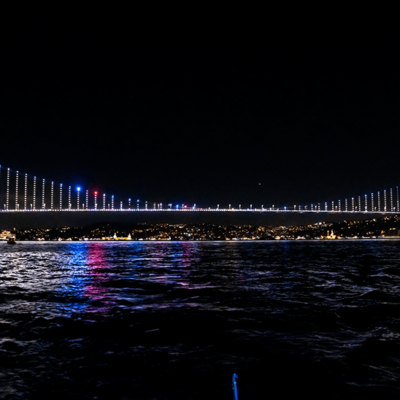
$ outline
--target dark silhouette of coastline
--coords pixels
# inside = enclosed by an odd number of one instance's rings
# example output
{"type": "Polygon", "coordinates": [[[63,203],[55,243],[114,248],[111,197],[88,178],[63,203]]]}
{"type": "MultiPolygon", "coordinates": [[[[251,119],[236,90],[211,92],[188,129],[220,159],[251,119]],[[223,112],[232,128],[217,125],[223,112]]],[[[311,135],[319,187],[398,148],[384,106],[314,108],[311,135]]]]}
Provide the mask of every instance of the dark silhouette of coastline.
{"type": "Polygon", "coordinates": [[[66,226],[75,227],[85,227],[97,223],[168,223],[172,224],[177,223],[195,224],[202,223],[222,224],[227,225],[239,224],[273,226],[281,225],[286,226],[311,224],[319,222],[339,222],[351,220],[362,220],[376,218],[381,218],[384,214],[362,213],[329,213],[324,212],[316,213],[309,212],[297,213],[284,212],[280,213],[244,212],[176,212],[156,211],[138,212],[134,211],[112,212],[75,212],[24,212],[0,213],[0,229],[14,229],[53,228],[66,226]]]}

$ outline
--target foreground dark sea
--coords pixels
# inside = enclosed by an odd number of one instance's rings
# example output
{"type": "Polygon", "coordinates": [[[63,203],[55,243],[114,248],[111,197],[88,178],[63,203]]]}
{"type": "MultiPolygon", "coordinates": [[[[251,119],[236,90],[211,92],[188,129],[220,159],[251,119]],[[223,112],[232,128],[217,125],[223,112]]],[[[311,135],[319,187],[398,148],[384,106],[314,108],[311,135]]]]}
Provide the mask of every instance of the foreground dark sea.
{"type": "Polygon", "coordinates": [[[360,241],[213,242],[43,243],[26,242],[11,246],[0,242],[0,398],[5,399],[232,399],[231,376],[235,372],[239,375],[239,399],[354,399],[364,397],[398,399],[400,390],[400,241],[360,241]]]}

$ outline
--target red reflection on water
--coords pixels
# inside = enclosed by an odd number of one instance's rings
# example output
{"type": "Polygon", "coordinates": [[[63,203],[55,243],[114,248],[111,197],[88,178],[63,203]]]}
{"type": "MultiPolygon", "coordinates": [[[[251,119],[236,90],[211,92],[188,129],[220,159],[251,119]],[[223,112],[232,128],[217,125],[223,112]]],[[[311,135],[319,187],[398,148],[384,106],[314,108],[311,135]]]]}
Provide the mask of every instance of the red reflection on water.
{"type": "Polygon", "coordinates": [[[87,249],[87,271],[91,278],[89,281],[90,282],[85,288],[84,295],[91,299],[91,303],[86,310],[88,312],[96,312],[105,315],[109,314],[110,310],[114,303],[113,299],[110,295],[109,289],[105,284],[109,279],[109,274],[105,271],[109,266],[105,257],[106,247],[103,243],[91,243],[87,249]]]}

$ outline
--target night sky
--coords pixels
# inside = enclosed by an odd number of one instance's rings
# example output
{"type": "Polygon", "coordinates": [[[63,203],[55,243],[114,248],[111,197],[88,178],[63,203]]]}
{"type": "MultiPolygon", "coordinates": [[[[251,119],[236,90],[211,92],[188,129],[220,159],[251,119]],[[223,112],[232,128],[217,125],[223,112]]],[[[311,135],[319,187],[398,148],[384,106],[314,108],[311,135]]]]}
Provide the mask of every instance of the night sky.
{"type": "Polygon", "coordinates": [[[353,16],[325,19],[257,13],[244,16],[197,14],[152,13],[102,12],[70,17],[60,13],[50,18],[36,10],[33,18],[28,10],[25,15],[5,17],[1,30],[0,145],[0,164],[42,178],[98,190],[110,194],[155,202],[206,205],[249,204],[288,205],[337,200],[394,187],[400,183],[398,153],[400,141],[399,96],[400,91],[399,34],[398,24],[353,16]]]}

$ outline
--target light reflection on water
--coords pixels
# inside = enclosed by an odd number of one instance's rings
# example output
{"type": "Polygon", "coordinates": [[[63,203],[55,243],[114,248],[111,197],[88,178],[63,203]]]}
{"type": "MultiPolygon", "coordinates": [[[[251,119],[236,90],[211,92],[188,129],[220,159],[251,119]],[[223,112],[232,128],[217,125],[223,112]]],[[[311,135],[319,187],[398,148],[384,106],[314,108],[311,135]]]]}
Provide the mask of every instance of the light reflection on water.
{"type": "MultiPolygon", "coordinates": [[[[388,389],[387,393],[399,395],[398,372],[400,368],[400,318],[400,247],[398,242],[361,241],[357,242],[128,242],[52,243],[22,242],[13,247],[0,242],[0,324],[3,333],[0,337],[0,365],[9,365],[10,375],[0,375],[0,395],[2,384],[16,398],[43,398],[25,395],[34,387],[41,389],[41,377],[51,377],[54,393],[84,364],[94,373],[88,378],[74,377],[78,398],[130,398],[133,375],[137,378],[135,389],[142,387],[142,395],[135,398],[191,398],[191,385],[197,382],[199,369],[204,379],[204,394],[215,393],[217,399],[229,386],[213,380],[215,375],[225,380],[233,372],[239,372],[248,398],[264,398],[262,379],[268,375],[275,400],[279,398],[284,382],[295,381],[300,385],[314,384],[316,374],[321,374],[329,390],[316,398],[336,398],[338,387],[353,388],[353,397],[364,395],[363,386],[388,389]],[[170,388],[170,395],[151,387],[157,366],[159,375],[170,388]],[[109,397],[96,388],[105,382],[114,388],[109,397]],[[130,371],[121,369],[126,359],[135,360],[130,371]],[[109,354],[119,354],[122,358],[111,359],[109,354]],[[120,390],[120,396],[113,397],[115,390],[120,390]],[[121,374],[127,377],[123,384],[121,374]]],[[[303,393],[305,397],[311,391],[308,386],[303,393]]],[[[43,386],[43,394],[50,388],[43,386]]]]}

